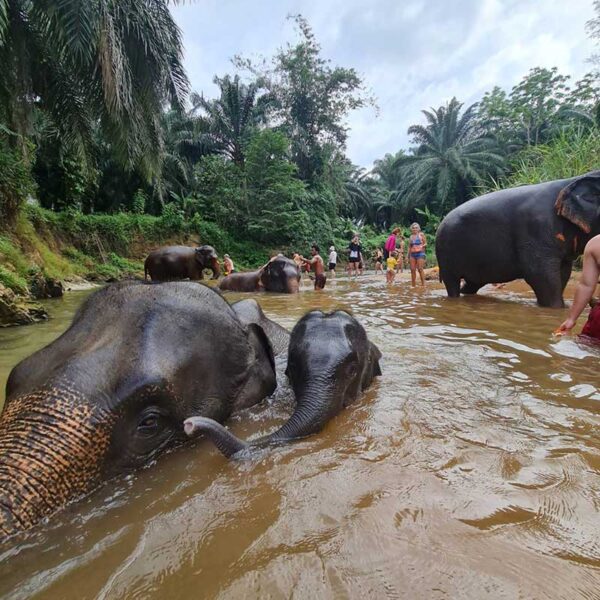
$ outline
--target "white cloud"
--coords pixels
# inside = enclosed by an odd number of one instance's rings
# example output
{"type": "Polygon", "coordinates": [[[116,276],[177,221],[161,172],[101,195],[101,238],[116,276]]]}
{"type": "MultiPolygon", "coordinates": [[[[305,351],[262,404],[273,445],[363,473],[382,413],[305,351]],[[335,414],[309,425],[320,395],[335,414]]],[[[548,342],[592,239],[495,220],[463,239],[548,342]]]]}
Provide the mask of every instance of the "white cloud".
{"type": "Polygon", "coordinates": [[[269,0],[257,3],[228,0],[207,0],[172,8],[177,20],[184,32],[186,64],[194,89],[212,96],[216,91],[211,81],[214,75],[233,71],[230,60],[235,54],[271,56],[278,47],[294,40],[292,24],[285,19],[288,14],[302,13],[309,21],[327,57],[340,66],[355,67],[378,98],[379,116],[371,109],[356,111],[347,119],[351,129],[347,153],[356,164],[368,167],[374,160],[408,145],[406,130],[410,124],[421,121],[420,110],[443,104],[455,95],[466,104],[474,102],[495,85],[509,89],[535,66],[558,67],[561,72],[578,78],[590,68],[584,61],[592,52],[592,43],[585,37],[584,24],[592,15],[591,0],[519,0],[449,0],[443,3],[436,0],[373,0],[369,3],[359,0],[269,0]]]}

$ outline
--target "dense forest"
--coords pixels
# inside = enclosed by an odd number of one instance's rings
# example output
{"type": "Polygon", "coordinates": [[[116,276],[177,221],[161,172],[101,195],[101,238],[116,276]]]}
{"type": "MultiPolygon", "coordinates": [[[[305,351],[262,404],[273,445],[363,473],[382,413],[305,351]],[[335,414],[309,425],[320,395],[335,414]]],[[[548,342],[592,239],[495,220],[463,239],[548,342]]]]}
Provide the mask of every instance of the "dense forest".
{"type": "MultiPolygon", "coordinates": [[[[495,87],[470,107],[453,98],[439,108],[425,108],[422,120],[408,129],[412,145],[382,157],[368,170],[354,166],[345,154],[350,112],[376,103],[362,77],[351,67],[334,66],[324,55],[309,23],[301,16],[294,16],[297,38],[258,64],[240,55],[234,59],[230,73],[216,74],[219,96],[210,99],[190,87],[182,62],[182,39],[165,0],[83,1],[0,0],[0,228],[9,233],[24,218],[36,227],[58,225],[83,237],[103,230],[125,246],[134,227],[150,239],[185,230],[216,246],[220,253],[236,251],[245,264],[260,263],[272,249],[306,251],[310,242],[345,244],[353,231],[361,231],[368,247],[378,243],[393,224],[405,226],[417,219],[431,235],[444,215],[455,206],[490,189],[577,174],[600,165],[600,87],[597,56],[590,59],[590,73],[576,82],[556,69],[532,68],[510,91],[495,87]]],[[[0,281],[14,283],[1,250],[11,245],[0,234],[0,281]]],[[[588,35],[600,40],[600,2],[593,3],[597,15],[588,22],[588,35]]],[[[82,243],[72,253],[103,251],[82,243]]]]}

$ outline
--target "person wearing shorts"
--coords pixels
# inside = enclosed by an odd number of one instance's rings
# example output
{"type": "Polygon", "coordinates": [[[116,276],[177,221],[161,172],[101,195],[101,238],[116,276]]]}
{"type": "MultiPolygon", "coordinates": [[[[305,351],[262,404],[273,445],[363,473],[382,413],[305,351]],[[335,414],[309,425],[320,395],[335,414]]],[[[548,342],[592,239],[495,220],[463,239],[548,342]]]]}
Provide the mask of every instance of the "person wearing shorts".
{"type": "Polygon", "coordinates": [[[326,283],[325,266],[322,258],[319,253],[320,250],[317,244],[313,244],[311,248],[312,259],[307,259],[303,258],[304,263],[313,270],[315,275],[314,282],[314,290],[323,290],[326,283]]]}
{"type": "Polygon", "coordinates": [[[427,242],[425,236],[422,232],[418,223],[413,223],[411,226],[411,234],[409,238],[409,258],[411,274],[411,283],[414,288],[416,285],[416,273],[418,269],[422,286],[425,286],[424,265],[425,267],[426,250],[427,242]]]}
{"type": "Polygon", "coordinates": [[[354,273],[355,278],[358,274],[359,270],[359,264],[361,261],[362,246],[361,245],[358,236],[354,236],[351,241],[349,245],[349,271],[354,273]]]}
{"type": "Polygon", "coordinates": [[[334,246],[329,247],[328,267],[329,271],[332,278],[337,277],[335,272],[337,261],[337,253],[334,246]]]}

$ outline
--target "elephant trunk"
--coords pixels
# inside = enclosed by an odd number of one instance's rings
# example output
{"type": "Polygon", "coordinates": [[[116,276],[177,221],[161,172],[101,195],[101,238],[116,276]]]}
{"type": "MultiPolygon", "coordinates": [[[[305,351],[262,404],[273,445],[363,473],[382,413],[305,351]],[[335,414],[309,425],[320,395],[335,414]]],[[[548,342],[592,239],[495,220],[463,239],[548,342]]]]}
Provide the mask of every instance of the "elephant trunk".
{"type": "Polygon", "coordinates": [[[298,278],[290,278],[288,281],[288,293],[295,294],[293,293],[298,293],[300,288],[300,283],[298,278]]]}
{"type": "Polygon", "coordinates": [[[201,433],[211,440],[220,451],[228,458],[241,451],[284,442],[316,433],[322,429],[324,425],[337,411],[333,410],[334,404],[331,394],[320,392],[313,394],[309,391],[303,393],[297,399],[297,405],[296,409],[288,421],[274,433],[249,443],[242,441],[217,422],[209,418],[203,417],[192,417],[184,420],[184,429],[187,435],[191,436],[201,433]]]}
{"type": "Polygon", "coordinates": [[[15,398],[9,402],[0,420],[0,534],[7,536],[29,528],[73,499],[90,491],[99,479],[101,460],[108,447],[109,440],[108,429],[95,410],[71,391],[51,389],[39,391],[15,398]]]}

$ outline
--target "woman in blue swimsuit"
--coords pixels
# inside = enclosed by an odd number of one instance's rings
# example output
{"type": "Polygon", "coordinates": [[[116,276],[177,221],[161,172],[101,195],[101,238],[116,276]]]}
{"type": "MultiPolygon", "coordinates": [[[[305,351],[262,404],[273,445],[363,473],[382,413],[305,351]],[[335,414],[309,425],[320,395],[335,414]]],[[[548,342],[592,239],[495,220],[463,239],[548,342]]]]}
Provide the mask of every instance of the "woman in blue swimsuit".
{"type": "Polygon", "coordinates": [[[416,286],[416,272],[418,269],[422,287],[425,283],[424,271],[425,263],[427,242],[425,236],[421,231],[420,225],[414,222],[411,226],[411,234],[409,240],[409,257],[412,287],[416,286]]]}

